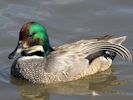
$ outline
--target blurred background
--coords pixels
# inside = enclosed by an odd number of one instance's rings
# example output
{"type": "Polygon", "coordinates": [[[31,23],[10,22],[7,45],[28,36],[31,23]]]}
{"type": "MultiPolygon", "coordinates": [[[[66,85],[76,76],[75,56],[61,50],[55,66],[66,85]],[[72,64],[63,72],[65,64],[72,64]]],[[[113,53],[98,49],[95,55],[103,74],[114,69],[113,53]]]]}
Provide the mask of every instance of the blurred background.
{"type": "Polygon", "coordinates": [[[133,0],[0,0],[0,100],[59,100],[63,99],[64,100],[85,100],[92,99],[101,100],[105,99],[112,100],[116,98],[123,100],[127,99],[128,100],[133,99],[133,62],[126,62],[118,58],[116,58],[111,68],[105,72],[96,74],[96,75],[72,82],[58,84],[44,85],[37,85],[23,81],[10,77],[10,67],[13,61],[8,59],[8,54],[12,52],[16,45],[18,40],[19,32],[23,24],[29,21],[36,21],[46,26],[50,40],[51,44],[54,46],[58,46],[67,43],[73,42],[82,39],[88,39],[102,36],[106,34],[113,34],[116,36],[120,36],[125,35],[129,37],[124,45],[132,52],[133,48],[132,41],[133,43],[133,0]]]}

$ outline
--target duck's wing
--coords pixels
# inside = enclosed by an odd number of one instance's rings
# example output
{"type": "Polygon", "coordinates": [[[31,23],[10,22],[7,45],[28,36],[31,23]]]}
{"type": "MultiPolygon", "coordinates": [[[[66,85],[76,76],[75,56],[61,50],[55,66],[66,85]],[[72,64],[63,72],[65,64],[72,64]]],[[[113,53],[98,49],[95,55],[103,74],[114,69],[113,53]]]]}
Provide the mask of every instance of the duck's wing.
{"type": "Polygon", "coordinates": [[[104,36],[104,37],[96,39],[86,40],[81,40],[70,44],[66,44],[56,48],[55,51],[57,51],[53,53],[58,54],[60,54],[66,52],[72,52],[74,53],[81,58],[84,58],[91,54],[92,54],[98,51],[104,50],[113,52],[117,54],[121,57],[130,61],[132,60],[132,56],[129,50],[125,47],[120,44],[125,41],[126,37],[126,36],[116,38],[112,38],[112,36],[104,36]]]}
{"type": "Polygon", "coordinates": [[[68,51],[62,51],[61,49],[59,53],[59,51],[51,53],[52,54],[47,57],[47,63],[48,61],[47,65],[46,69],[45,67],[46,72],[51,72],[56,73],[60,72],[64,73],[62,72],[66,73],[68,72],[71,77],[73,75],[70,75],[70,73],[76,75],[76,73],[78,73],[84,70],[84,68],[87,68],[89,63],[89,61],[87,59],[81,58],[74,52],[68,51]]]}
{"type": "Polygon", "coordinates": [[[128,49],[121,45],[120,42],[120,40],[118,44],[112,42],[111,39],[113,38],[109,38],[105,37],[103,39],[99,39],[83,40],[78,41],[70,44],[66,44],[59,47],[55,48],[55,51],[50,54],[47,58],[48,58],[48,62],[46,70],[48,72],[70,72],[69,75],[73,74],[71,73],[77,74],[75,73],[79,73],[89,66],[90,61],[91,60],[87,58],[91,56],[96,58],[94,58],[94,59],[98,58],[97,54],[95,55],[97,56],[91,55],[96,53],[100,53],[100,51],[105,50],[116,53],[117,54],[121,57],[130,61],[132,58],[131,54],[128,49]],[[106,40],[106,41],[104,40],[105,38],[106,40]]]}

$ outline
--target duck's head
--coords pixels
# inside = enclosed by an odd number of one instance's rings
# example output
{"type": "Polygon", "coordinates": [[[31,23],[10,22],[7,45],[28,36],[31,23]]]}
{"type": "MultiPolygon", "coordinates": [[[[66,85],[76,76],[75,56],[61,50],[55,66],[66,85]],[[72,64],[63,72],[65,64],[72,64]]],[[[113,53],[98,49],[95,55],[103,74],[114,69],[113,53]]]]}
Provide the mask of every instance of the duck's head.
{"type": "Polygon", "coordinates": [[[40,24],[36,22],[29,22],[25,24],[24,24],[20,31],[19,38],[19,40],[16,48],[8,57],[9,59],[13,59],[15,57],[20,54],[23,56],[24,54],[24,56],[29,55],[37,55],[44,56],[48,55],[51,51],[53,51],[52,47],[50,46],[49,39],[47,33],[46,28],[40,24]]]}

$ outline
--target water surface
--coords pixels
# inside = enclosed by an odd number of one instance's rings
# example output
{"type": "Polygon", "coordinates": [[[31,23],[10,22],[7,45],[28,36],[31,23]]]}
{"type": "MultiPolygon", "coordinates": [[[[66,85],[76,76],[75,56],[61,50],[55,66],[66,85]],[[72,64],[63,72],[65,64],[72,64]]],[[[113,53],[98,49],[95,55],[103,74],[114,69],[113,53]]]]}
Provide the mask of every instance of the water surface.
{"type": "Polygon", "coordinates": [[[133,64],[132,62],[128,63],[118,58],[116,58],[111,68],[105,72],[97,74],[93,76],[84,78],[76,81],[64,83],[47,85],[37,85],[33,84],[10,77],[10,67],[13,61],[7,59],[8,54],[15,48],[18,38],[19,32],[23,24],[28,21],[35,21],[39,22],[47,27],[47,30],[51,41],[50,41],[53,46],[58,46],[63,44],[68,43],[82,39],[88,39],[94,37],[98,37],[109,33],[113,34],[117,36],[127,35],[128,39],[124,45],[132,51],[133,49],[132,43],[133,41],[132,37],[133,37],[133,0],[1,0],[0,3],[0,100],[69,100],[85,100],[92,99],[101,100],[105,99],[112,100],[117,98],[123,100],[127,99],[128,100],[133,99],[133,67],[132,69],[133,64]]]}

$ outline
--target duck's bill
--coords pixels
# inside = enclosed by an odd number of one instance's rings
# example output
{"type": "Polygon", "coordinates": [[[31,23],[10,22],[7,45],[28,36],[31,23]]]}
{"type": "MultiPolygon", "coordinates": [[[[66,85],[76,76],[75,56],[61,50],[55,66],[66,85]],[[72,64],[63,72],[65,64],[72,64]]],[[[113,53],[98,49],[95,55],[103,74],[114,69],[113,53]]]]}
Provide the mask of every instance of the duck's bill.
{"type": "Polygon", "coordinates": [[[22,45],[23,44],[19,42],[16,48],[13,52],[9,54],[8,58],[11,59],[17,58],[21,53],[23,50],[22,45]]]}

